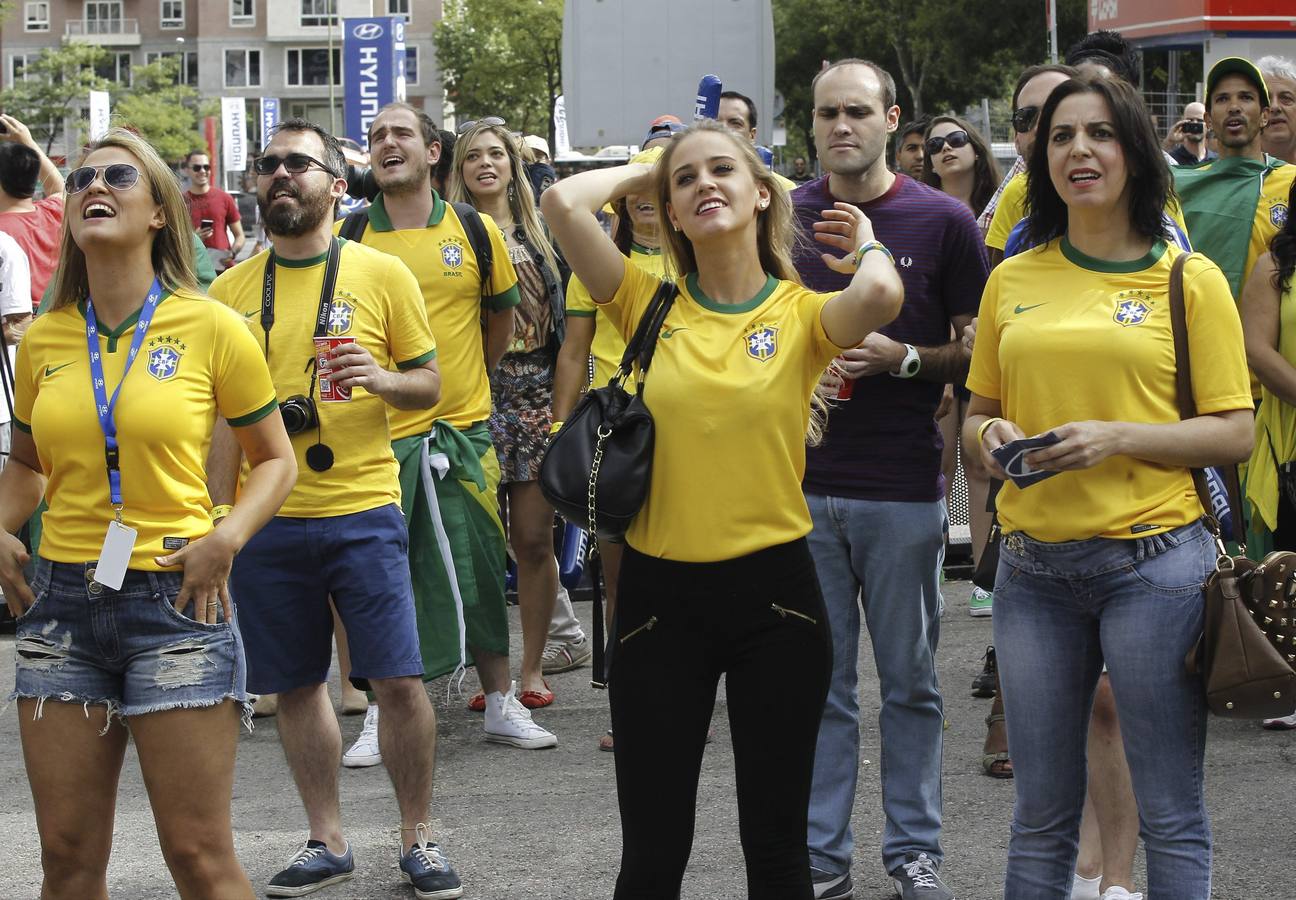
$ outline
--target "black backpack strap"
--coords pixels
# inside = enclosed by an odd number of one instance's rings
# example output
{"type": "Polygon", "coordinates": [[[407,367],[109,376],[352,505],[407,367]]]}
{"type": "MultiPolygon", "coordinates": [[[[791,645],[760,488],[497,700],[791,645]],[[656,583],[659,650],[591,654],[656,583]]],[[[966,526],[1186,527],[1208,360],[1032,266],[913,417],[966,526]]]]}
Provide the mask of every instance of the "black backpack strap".
{"type": "Polygon", "coordinates": [[[493,262],[491,244],[482,219],[478,210],[469,203],[452,202],[451,205],[454,209],[462,225],[474,252],[480,275],[482,292],[483,297],[493,295],[487,290],[491,279],[493,262]]]}
{"type": "Polygon", "coordinates": [[[354,211],[346,216],[339,233],[340,237],[349,241],[359,242],[369,223],[369,213],[367,207],[354,211]]]}

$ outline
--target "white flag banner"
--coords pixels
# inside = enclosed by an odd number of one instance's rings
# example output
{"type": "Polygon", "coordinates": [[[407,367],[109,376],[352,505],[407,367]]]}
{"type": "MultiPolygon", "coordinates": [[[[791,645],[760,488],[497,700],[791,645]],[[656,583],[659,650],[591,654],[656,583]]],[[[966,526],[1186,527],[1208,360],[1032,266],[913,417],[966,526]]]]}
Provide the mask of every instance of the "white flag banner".
{"type": "Polygon", "coordinates": [[[555,137],[554,158],[571,154],[571,146],[568,133],[564,96],[560,95],[556,100],[554,108],[555,137]]]}
{"type": "Polygon", "coordinates": [[[110,97],[107,91],[89,91],[89,139],[93,141],[98,140],[105,136],[110,126],[110,97]]]}
{"type": "Polygon", "coordinates": [[[239,97],[221,97],[223,131],[222,135],[224,171],[229,172],[243,172],[247,164],[247,129],[245,99],[239,97]]]}

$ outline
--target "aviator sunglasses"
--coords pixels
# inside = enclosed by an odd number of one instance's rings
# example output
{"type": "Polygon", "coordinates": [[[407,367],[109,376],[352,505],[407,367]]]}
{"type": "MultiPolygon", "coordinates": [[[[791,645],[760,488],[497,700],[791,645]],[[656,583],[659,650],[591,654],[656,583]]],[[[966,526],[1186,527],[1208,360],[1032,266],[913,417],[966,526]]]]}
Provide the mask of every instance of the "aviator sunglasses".
{"type": "Polygon", "coordinates": [[[264,155],[256,159],[253,164],[254,171],[259,175],[267,176],[275,173],[281,164],[287,173],[295,175],[304,173],[313,165],[335,177],[340,177],[333,170],[323,163],[307,154],[297,153],[290,153],[282,157],[275,155],[264,155]]]}
{"type": "Polygon", "coordinates": [[[122,191],[130,189],[138,182],[139,171],[134,165],[118,163],[105,166],[83,166],[71,172],[66,179],[67,193],[72,196],[89,188],[101,173],[106,186],[115,190],[122,191]]]}
{"type": "Polygon", "coordinates": [[[506,125],[506,121],[502,118],[497,116],[490,116],[475,120],[469,120],[458,125],[456,131],[456,135],[463,135],[471,129],[478,126],[482,126],[501,127],[506,125]]]}
{"type": "Polygon", "coordinates": [[[952,149],[959,149],[969,144],[969,136],[965,130],[956,130],[942,136],[932,136],[925,141],[925,149],[928,156],[934,156],[940,153],[946,143],[952,149]]]}

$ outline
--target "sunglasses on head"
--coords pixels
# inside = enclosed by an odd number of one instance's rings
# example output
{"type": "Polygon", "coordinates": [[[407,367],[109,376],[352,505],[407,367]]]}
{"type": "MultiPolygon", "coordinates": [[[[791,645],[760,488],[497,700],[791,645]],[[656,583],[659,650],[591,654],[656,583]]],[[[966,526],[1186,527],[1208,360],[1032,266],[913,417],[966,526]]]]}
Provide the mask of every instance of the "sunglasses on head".
{"type": "Polygon", "coordinates": [[[300,153],[291,153],[284,156],[270,155],[264,155],[256,159],[253,164],[254,170],[258,175],[273,175],[282,165],[287,173],[296,175],[306,172],[312,165],[335,177],[339,177],[333,170],[323,163],[308,155],[300,153]]]}
{"type": "Polygon", "coordinates": [[[1012,114],[1012,124],[1016,132],[1024,134],[1030,131],[1034,125],[1038,116],[1040,109],[1038,106],[1021,107],[1012,114]]]}
{"type": "Polygon", "coordinates": [[[118,163],[105,166],[83,166],[71,172],[66,179],[67,194],[75,195],[89,188],[101,173],[105,186],[120,191],[131,189],[139,180],[139,171],[134,165],[118,163]]]}
{"type": "Polygon", "coordinates": [[[195,164],[190,166],[191,171],[209,171],[213,168],[211,164],[195,164]]]}
{"type": "Polygon", "coordinates": [[[925,149],[928,156],[934,156],[940,152],[946,143],[952,149],[959,149],[967,145],[970,139],[967,132],[959,129],[942,136],[932,136],[925,141],[925,149]]]}
{"type": "Polygon", "coordinates": [[[506,121],[502,118],[497,116],[490,116],[477,120],[469,120],[458,125],[456,131],[456,135],[462,135],[471,129],[478,126],[490,126],[501,127],[506,125],[506,121]]]}

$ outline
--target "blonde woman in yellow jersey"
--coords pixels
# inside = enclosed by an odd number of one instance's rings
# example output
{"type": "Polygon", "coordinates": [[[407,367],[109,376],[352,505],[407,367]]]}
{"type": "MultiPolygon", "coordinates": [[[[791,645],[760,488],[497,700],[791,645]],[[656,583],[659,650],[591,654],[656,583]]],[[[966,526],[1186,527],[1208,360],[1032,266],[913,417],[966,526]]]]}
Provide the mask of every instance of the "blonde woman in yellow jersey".
{"type": "Polygon", "coordinates": [[[17,620],[15,689],[26,768],[35,804],[44,871],[42,898],[105,898],[117,785],[129,732],[136,746],[164,857],[182,898],[253,898],[253,891],[233,852],[230,807],[239,721],[248,714],[243,647],[226,583],[234,555],[280,506],[293,484],[296,468],[266,364],[239,316],[195,290],[189,216],[173,175],[146,142],[118,128],[91,146],[70,176],[53,307],[34,323],[19,349],[13,457],[0,476],[0,585],[17,620]],[[205,456],[217,415],[229,420],[253,469],[235,506],[212,510],[205,485],[205,456]],[[39,559],[31,561],[14,534],[44,496],[47,501],[39,559]],[[214,531],[212,513],[225,517],[214,531]]]}
{"type": "Polygon", "coordinates": [[[1202,632],[1204,580],[1215,560],[1189,470],[1244,460],[1251,449],[1252,413],[1240,324],[1226,280],[1216,265],[1198,255],[1188,260],[1183,275],[1196,418],[1180,421],[1176,401],[1176,365],[1168,299],[1172,264],[1182,251],[1168,243],[1162,216],[1170,191],[1170,175],[1142,99],[1125,81],[1084,75],[1057,85],[1043,105],[1028,167],[1029,249],[1001,263],[992,274],[982,301],[968,386],[973,394],[963,439],[997,478],[1009,477],[991,451],[1025,436],[1052,435],[1057,441],[1025,455],[1028,465],[1053,475],[1022,488],[1008,481],[998,495],[998,514],[1004,533],[994,596],[994,633],[1015,776],[1016,800],[1004,892],[1006,900],[1065,900],[1070,894],[1086,781],[1086,740],[1094,694],[1104,662],[1108,668],[1146,848],[1149,897],[1206,900],[1210,896],[1211,842],[1203,786],[1206,710],[1200,681],[1186,672],[1183,660],[1202,632]]]}
{"type": "Polygon", "coordinates": [[[792,205],[750,145],[713,122],[702,122],[674,138],[655,167],[642,163],[577,175],[552,186],[541,199],[546,218],[577,275],[624,338],[634,329],[661,281],[628,261],[598,225],[594,214],[610,199],[654,191],[679,292],[658,339],[644,397],[657,422],[650,496],[628,532],[620,575],[610,690],[624,849],[615,898],[677,898],[690,851],[700,764],[720,675],[726,678],[749,897],[806,900],[814,897],[805,842],[814,751],[831,665],[831,651],[817,577],[805,538],[812,524],[801,488],[812,391],[829,361],[898,314],[904,291],[893,265],[860,210],[839,202],[815,228],[820,242],[855,255],[824,257],[838,271],[856,273],[840,294],[816,294],[801,287],[791,263],[792,205]]]}

